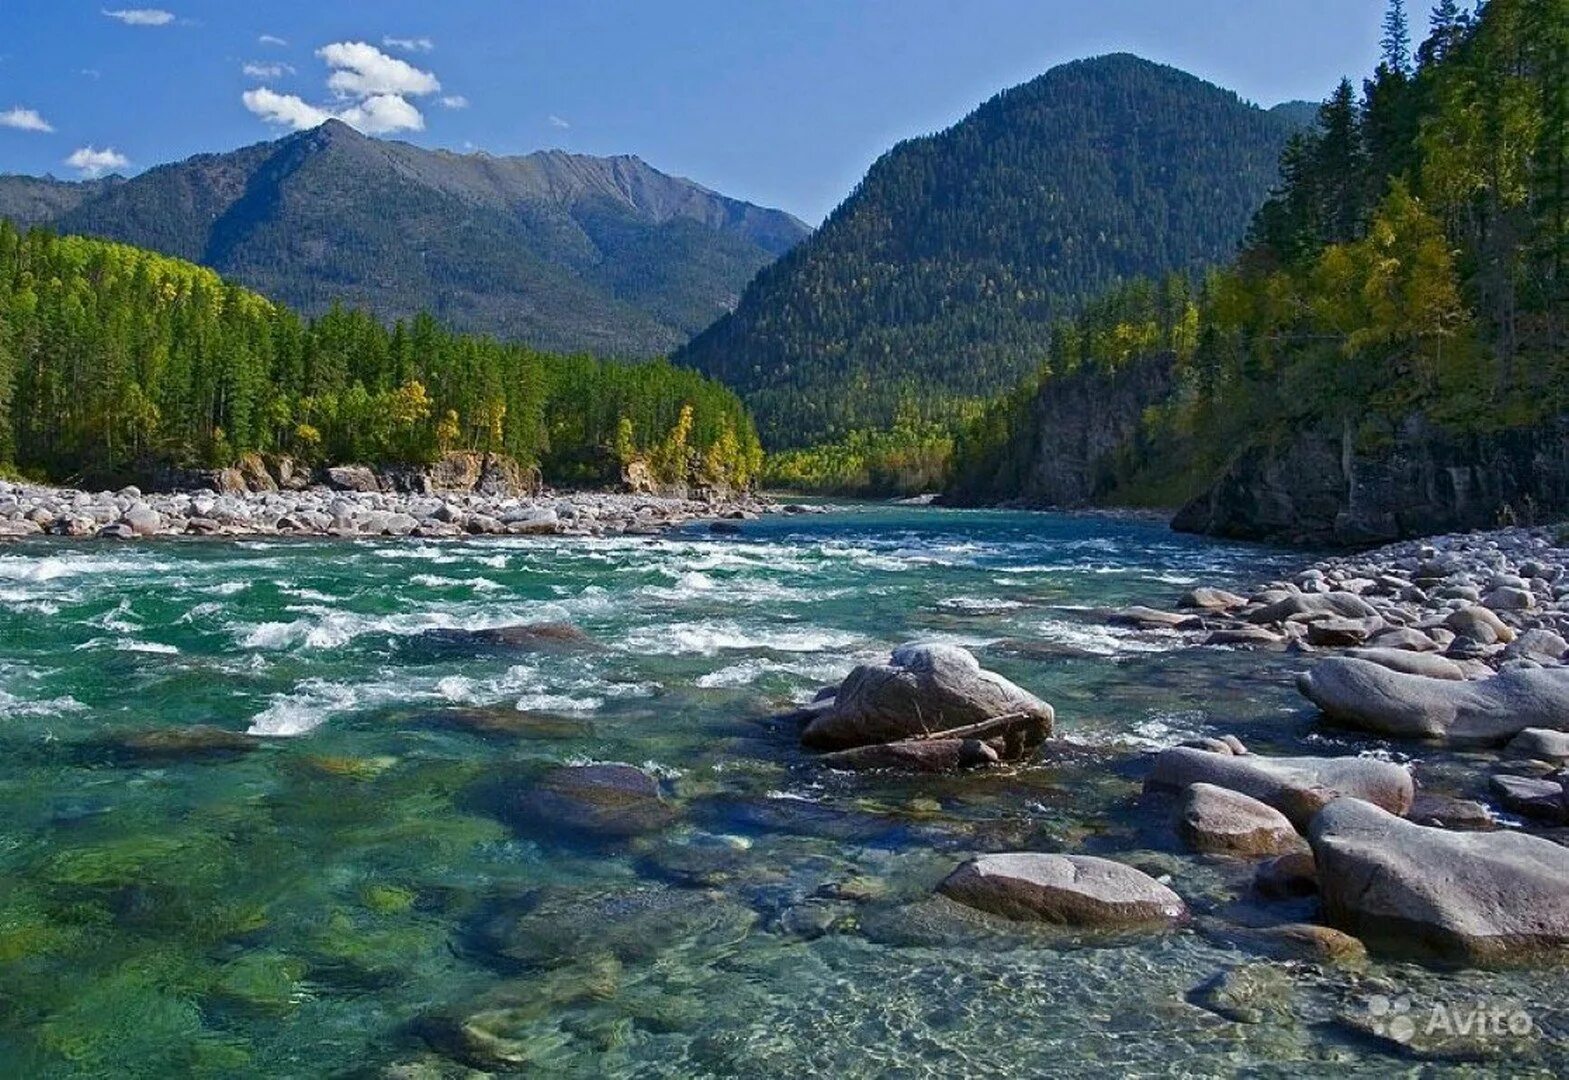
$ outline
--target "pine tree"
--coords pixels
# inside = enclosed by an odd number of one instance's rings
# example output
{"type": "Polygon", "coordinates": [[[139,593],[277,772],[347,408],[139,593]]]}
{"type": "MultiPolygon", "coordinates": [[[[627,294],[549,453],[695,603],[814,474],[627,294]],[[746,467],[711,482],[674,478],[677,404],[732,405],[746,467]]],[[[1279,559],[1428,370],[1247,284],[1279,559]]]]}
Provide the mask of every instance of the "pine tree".
{"type": "Polygon", "coordinates": [[[1384,64],[1392,71],[1409,75],[1412,69],[1410,28],[1404,0],[1389,0],[1383,22],[1383,32],[1380,42],[1384,64]]]}

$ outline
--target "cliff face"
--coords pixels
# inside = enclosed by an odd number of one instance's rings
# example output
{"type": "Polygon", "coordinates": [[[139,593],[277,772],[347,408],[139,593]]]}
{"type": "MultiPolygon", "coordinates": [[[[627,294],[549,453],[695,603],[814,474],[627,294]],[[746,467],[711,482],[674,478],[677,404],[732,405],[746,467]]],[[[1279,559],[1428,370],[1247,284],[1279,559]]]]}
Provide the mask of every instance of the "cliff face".
{"type": "Polygon", "coordinates": [[[1184,507],[1173,520],[1174,529],[1240,539],[1325,546],[1358,546],[1451,531],[1493,527],[1514,519],[1523,523],[1569,510],[1569,417],[1541,426],[1476,435],[1456,435],[1414,418],[1402,425],[1386,443],[1370,449],[1357,446],[1349,434],[1319,430],[1296,434],[1283,443],[1244,450],[1210,490],[1184,507]]]}
{"type": "Polygon", "coordinates": [[[1174,357],[1161,355],[1132,363],[1114,373],[1082,372],[1047,380],[1033,398],[1027,422],[1001,456],[994,476],[966,477],[961,490],[952,493],[948,501],[973,504],[1005,500],[1014,504],[1045,507],[1075,507],[1112,497],[1119,463],[1137,449],[1145,410],[1169,397],[1174,388],[1174,357]]]}

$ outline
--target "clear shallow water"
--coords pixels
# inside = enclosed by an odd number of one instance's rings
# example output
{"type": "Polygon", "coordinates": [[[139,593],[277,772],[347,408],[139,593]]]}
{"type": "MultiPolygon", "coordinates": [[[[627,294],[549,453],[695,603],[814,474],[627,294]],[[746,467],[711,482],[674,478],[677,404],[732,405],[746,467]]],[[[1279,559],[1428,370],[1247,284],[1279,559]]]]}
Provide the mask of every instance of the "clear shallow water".
{"type": "Polygon", "coordinates": [[[661,538],[17,545],[0,553],[0,1075],[377,1075],[399,1063],[433,1076],[509,1061],[564,1075],[887,1075],[1291,1072],[1385,1075],[1396,1060],[1333,1020],[1375,992],[1527,999],[1544,1039],[1523,1066],[1552,1065],[1566,997],[1557,980],[1379,965],[1364,975],[1295,970],[1294,1020],[1239,1026],[1188,1003],[1190,988],[1226,967],[1255,960],[1213,928],[1260,915],[1236,905],[1251,868],[1179,855],[1160,814],[1137,803],[1143,753],[1197,733],[1234,731],[1261,749],[1353,749],[1343,737],[1318,733],[1290,690],[1288,659],[1184,648],[1181,638],[1101,627],[1090,609],[1134,602],[1168,605],[1186,584],[1257,582],[1301,559],[1176,536],[1157,526],[1081,517],[904,508],[750,522],[740,538],[694,530],[661,538]],[[1019,770],[953,778],[837,775],[819,768],[769,716],[909,638],[952,640],[1052,702],[1080,753],[1019,770]],[[931,887],[968,852],[1016,848],[1104,852],[1166,875],[1202,916],[1197,930],[1107,948],[1028,934],[930,903],[931,887]],[[533,828],[518,799],[552,765],[602,761],[635,763],[658,775],[679,816],[661,832],[609,845],[533,828]],[[597,642],[595,649],[483,650],[432,643],[424,631],[570,621],[597,642]],[[268,736],[259,750],[180,754],[147,744],[146,732],[193,725],[268,736]]]}

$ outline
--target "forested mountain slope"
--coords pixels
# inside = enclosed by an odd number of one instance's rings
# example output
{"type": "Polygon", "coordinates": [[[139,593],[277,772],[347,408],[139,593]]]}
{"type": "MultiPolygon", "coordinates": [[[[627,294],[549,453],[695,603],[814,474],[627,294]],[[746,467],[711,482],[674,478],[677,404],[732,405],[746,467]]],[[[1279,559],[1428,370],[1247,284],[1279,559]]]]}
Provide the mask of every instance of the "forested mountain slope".
{"type": "Polygon", "coordinates": [[[337,309],[311,321],[200,266],[125,245],[35,231],[24,235],[0,220],[0,473],[14,469],[53,480],[143,475],[161,466],[225,468],[247,454],[285,455],[304,466],[345,462],[422,463],[452,450],[507,454],[559,484],[613,484],[632,461],[641,461],[660,480],[745,486],[756,473],[762,457],[753,426],[738,398],[723,386],[661,360],[627,364],[551,353],[449,333],[426,315],[389,329],[367,314],[337,309]]]}
{"type": "Polygon", "coordinates": [[[1385,61],[1360,89],[1345,81],[1322,107],[1315,131],[1293,140],[1282,156],[1280,187],[1258,213],[1241,257],[1193,291],[1144,284],[1123,288],[1094,305],[1060,341],[1034,383],[993,405],[961,438],[951,487],[958,498],[1187,503],[1177,520],[1183,528],[1234,536],[1320,543],[1363,543],[1569,511],[1569,6],[1559,0],[1489,0],[1473,17],[1449,2],[1435,9],[1433,35],[1417,49],[1387,33],[1385,61]],[[1061,447],[1085,421],[1074,401],[1117,399],[1118,389],[1144,395],[1117,405],[1118,437],[1102,441],[1075,485],[1062,482],[1061,447]]]}
{"type": "Polygon", "coordinates": [[[459,331],[485,333],[547,349],[640,357],[668,351],[733,306],[749,277],[805,236],[809,229],[790,215],[724,197],[689,181],[663,174],[634,157],[595,158],[552,151],[517,157],[455,154],[366,137],[335,120],[319,128],[227,153],[200,156],[151,170],[128,181],[79,187],[21,177],[0,177],[0,214],[67,232],[109,238],[200,263],[308,314],[320,314],[335,302],[364,309],[388,321],[426,311],[459,331]]]}
{"type": "Polygon", "coordinates": [[[758,416],[766,444],[792,447],[839,437],[856,428],[889,426],[903,409],[928,419],[952,417],[956,400],[994,395],[1037,367],[1047,354],[1053,325],[1118,280],[1175,270],[1194,272],[1230,257],[1275,178],[1280,150],[1301,121],[1300,110],[1265,111],[1191,75],[1125,54],[1070,63],[996,96],[946,132],[903,142],[884,155],[817,233],[755,278],[737,307],[678,353],[676,358],[740,390],[758,416]]]}

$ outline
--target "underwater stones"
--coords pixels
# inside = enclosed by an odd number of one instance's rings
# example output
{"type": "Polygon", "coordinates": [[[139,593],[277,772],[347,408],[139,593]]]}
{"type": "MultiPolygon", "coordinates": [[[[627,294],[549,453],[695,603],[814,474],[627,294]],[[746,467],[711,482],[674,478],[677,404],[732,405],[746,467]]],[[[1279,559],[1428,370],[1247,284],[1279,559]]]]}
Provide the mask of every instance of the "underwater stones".
{"type": "Polygon", "coordinates": [[[1342,798],[1328,805],[1314,820],[1308,833],[1319,871],[1320,895],[1329,922],[1376,946],[1394,951],[1473,963],[1501,962],[1528,958],[1542,950],[1562,950],[1569,942],[1569,850],[1542,838],[1511,832],[1455,832],[1413,824],[1370,804],[1342,798]]]}
{"type": "Polygon", "coordinates": [[[717,950],[745,936],[758,920],[754,910],[717,892],[660,885],[639,885],[614,889],[587,889],[550,886],[518,898],[497,898],[483,905],[467,922],[460,944],[485,964],[503,971],[558,966],[582,961],[583,957],[608,954],[627,964],[647,962],[670,950],[717,950]]]}
{"type": "Polygon", "coordinates": [[[579,628],[568,623],[537,623],[475,629],[439,628],[424,631],[412,643],[445,652],[555,651],[593,648],[594,641],[579,628]]]}
{"type": "Polygon", "coordinates": [[[1165,929],[1186,919],[1187,907],[1175,892],[1141,871],[1121,863],[1092,856],[1033,853],[1006,853],[980,856],[960,866],[941,883],[938,892],[960,903],[1017,921],[1036,921],[1058,925],[1108,930],[1165,929]]]}
{"type": "Polygon", "coordinates": [[[1183,792],[1176,816],[1176,830],[1183,841],[1196,851],[1243,856],[1276,855],[1300,846],[1302,842],[1291,822],[1279,811],[1246,795],[1206,783],[1194,783],[1183,792]]]}
{"type": "Polygon", "coordinates": [[[598,765],[559,767],[548,774],[523,797],[520,809],[528,823],[547,831],[560,830],[600,838],[622,838],[662,830],[677,818],[677,810],[663,799],[657,780],[643,771],[627,765],[602,764],[598,765]]]}
{"type": "Polygon", "coordinates": [[[253,751],[261,745],[261,740],[249,735],[209,725],[197,725],[185,727],[155,728],[112,737],[111,745],[119,755],[128,759],[147,762],[210,761],[229,760],[253,751]]]}
{"type": "Polygon", "coordinates": [[[1024,722],[1016,754],[1027,752],[1051,734],[1054,715],[1051,706],[999,675],[982,669],[972,654],[954,646],[938,644],[908,644],[894,650],[889,663],[857,666],[839,687],[832,708],[809,723],[801,735],[803,746],[823,750],[839,750],[947,731],[1015,714],[1024,722]]]}
{"type": "Polygon", "coordinates": [[[1322,807],[1343,795],[1363,799],[1402,814],[1410,807],[1414,792],[1410,774],[1398,765],[1366,758],[1271,757],[1257,754],[1225,755],[1177,746],[1159,753],[1146,784],[1146,789],[1180,791],[1196,783],[1207,783],[1247,795],[1282,812],[1298,829],[1302,829],[1322,807]]]}
{"type": "Polygon", "coordinates": [[[1257,1024],[1270,1020],[1278,1022],[1291,1019],[1294,1014],[1295,984],[1291,977],[1279,967],[1265,963],[1252,963],[1226,969],[1190,990],[1187,996],[1190,1002],[1226,1019],[1245,1024],[1257,1024]]]}
{"type": "Polygon", "coordinates": [[[537,739],[548,740],[577,738],[589,734],[592,729],[588,722],[578,718],[521,710],[508,706],[491,707],[465,707],[442,710],[423,717],[422,723],[483,738],[504,739],[537,739]]]}
{"type": "Polygon", "coordinates": [[[1480,743],[1500,742],[1530,727],[1558,729],[1569,728],[1569,669],[1506,670],[1484,680],[1463,682],[1405,674],[1365,660],[1337,657],[1323,660],[1297,679],[1298,690],[1334,721],[1381,734],[1480,743]]]}

